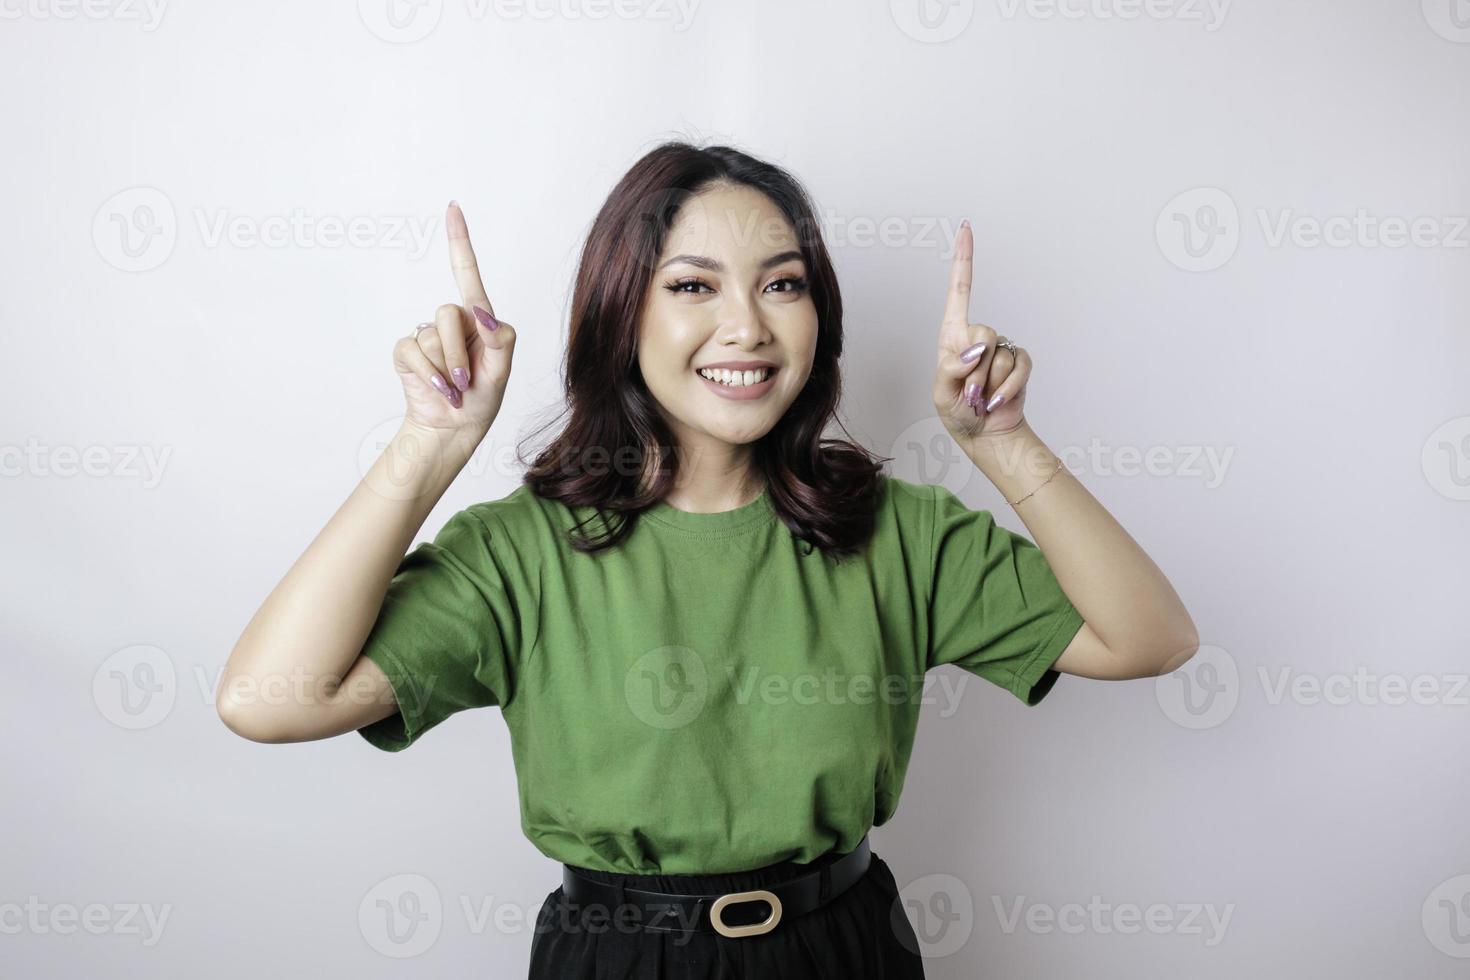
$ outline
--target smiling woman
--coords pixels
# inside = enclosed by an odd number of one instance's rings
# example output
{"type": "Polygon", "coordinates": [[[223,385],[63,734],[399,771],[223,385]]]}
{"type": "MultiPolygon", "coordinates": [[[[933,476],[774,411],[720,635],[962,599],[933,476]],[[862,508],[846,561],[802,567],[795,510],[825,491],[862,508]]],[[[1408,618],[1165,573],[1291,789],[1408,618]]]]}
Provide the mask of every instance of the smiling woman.
{"type": "Polygon", "coordinates": [[[806,194],[787,172],[731,148],[669,143],[649,153],[615,187],[590,230],[576,279],[564,375],[568,417],[512,494],[465,508],[407,556],[402,552],[497,418],[517,335],[485,294],[461,209],[449,207],[449,251],[462,302],[442,305],[393,350],[408,407],[405,424],[365,479],[257,613],[231,655],[218,707],[229,728],[258,741],[300,741],[353,731],[382,751],[402,751],[459,711],[498,705],[511,734],[523,832],[563,873],[539,911],[530,968],[535,978],[923,977],[922,956],[891,869],[868,845],[868,832],[896,813],[914,741],[926,672],[949,664],[988,680],[1028,706],[1045,700],[1062,673],[1111,678],[1150,676],[1192,652],[1193,626],[1157,569],[1033,434],[1022,417],[1030,355],[966,316],[973,238],[962,230],[939,333],[934,408],[955,440],[1032,526],[1048,553],[941,488],[899,480],[855,442],[826,437],[841,395],[842,305],[836,278],[806,194]],[[302,704],[259,704],[238,693],[302,671],[321,680],[302,704]]]}
{"type": "Polygon", "coordinates": [[[822,438],[835,418],[841,393],[842,311],[840,291],[809,195],[787,172],[732,148],[667,144],[639,160],[610,193],[587,237],[574,291],[565,369],[571,418],[526,474],[526,482],[543,498],[597,507],[607,520],[584,538],[590,552],[617,545],[637,514],[658,500],[695,512],[717,512],[746,502],[766,486],[786,523],[807,543],[835,555],[854,555],[871,532],[881,461],[855,442],[822,438]],[[634,465],[599,469],[565,462],[603,446],[633,447],[634,465]]]}

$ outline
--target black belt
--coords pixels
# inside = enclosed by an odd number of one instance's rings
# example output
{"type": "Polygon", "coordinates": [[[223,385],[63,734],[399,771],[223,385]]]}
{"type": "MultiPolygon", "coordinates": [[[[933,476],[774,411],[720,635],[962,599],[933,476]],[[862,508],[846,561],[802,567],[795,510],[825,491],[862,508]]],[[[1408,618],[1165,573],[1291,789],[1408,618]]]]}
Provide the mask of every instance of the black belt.
{"type": "Polygon", "coordinates": [[[840,894],[863,877],[870,864],[870,848],[866,833],[854,850],[807,874],[766,888],[722,894],[685,894],[658,892],[627,887],[621,884],[592,879],[563,864],[563,892],[570,903],[576,905],[598,905],[620,909],[639,908],[643,929],[664,932],[715,932],[730,938],[763,934],[774,929],[783,918],[794,918],[816,909],[840,894]],[[748,925],[728,925],[721,916],[730,905],[761,900],[771,906],[765,920],[748,925]]]}

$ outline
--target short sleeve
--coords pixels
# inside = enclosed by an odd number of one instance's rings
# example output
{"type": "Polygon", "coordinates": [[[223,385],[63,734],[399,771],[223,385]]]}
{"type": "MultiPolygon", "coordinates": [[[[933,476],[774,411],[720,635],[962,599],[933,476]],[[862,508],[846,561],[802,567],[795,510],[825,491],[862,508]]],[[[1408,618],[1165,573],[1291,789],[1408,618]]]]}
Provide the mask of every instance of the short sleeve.
{"type": "Polygon", "coordinates": [[[1050,669],[1085,621],[1062,589],[1042,551],[1033,542],[996,524],[990,511],[968,509],[949,489],[935,484],[931,530],[932,582],[929,601],[930,634],[927,667],[953,663],[1008,690],[1030,707],[1039,704],[1061,675],[1050,669]]]}
{"type": "Polygon", "coordinates": [[[399,712],[357,730],[370,744],[385,751],[403,750],[452,714],[468,709],[493,705],[506,706],[514,692],[513,654],[519,647],[518,617],[495,551],[491,525],[467,509],[453,515],[431,542],[423,542],[403,558],[387,589],[381,609],[360,653],[381,667],[393,687],[399,712]]]}

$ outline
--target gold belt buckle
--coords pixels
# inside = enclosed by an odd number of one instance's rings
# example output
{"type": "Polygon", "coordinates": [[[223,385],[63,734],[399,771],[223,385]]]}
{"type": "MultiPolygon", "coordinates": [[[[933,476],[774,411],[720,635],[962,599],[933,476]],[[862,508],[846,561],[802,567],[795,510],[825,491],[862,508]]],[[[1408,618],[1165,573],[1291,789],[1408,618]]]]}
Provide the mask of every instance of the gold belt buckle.
{"type": "Polygon", "coordinates": [[[778,896],[767,890],[754,890],[722,895],[710,907],[710,918],[713,928],[723,935],[731,938],[763,934],[772,930],[781,919],[782,909],[778,896]],[[727,926],[722,919],[723,910],[730,905],[753,900],[767,901],[771,907],[770,915],[763,921],[742,926],[727,926]]]}

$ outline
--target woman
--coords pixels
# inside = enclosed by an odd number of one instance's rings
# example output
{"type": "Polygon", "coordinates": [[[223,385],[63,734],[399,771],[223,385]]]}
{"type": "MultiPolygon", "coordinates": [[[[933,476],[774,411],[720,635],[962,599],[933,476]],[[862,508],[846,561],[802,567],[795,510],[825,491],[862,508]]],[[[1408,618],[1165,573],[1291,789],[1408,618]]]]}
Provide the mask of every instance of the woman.
{"type": "Polygon", "coordinates": [[[590,231],[577,277],[565,369],[569,419],[511,494],[457,512],[434,539],[403,555],[428,514],[494,423],[509,379],[516,335],[486,294],[459,206],[448,207],[449,253],[461,296],[393,349],[408,408],[397,437],[250,622],[231,656],[217,706],[231,730],[263,742],[311,740],[356,730],[377,748],[398,752],[457,710],[498,704],[511,731],[524,833],[564,870],[535,923],[532,977],[921,977],[921,956],[889,867],[869,849],[866,833],[895,812],[913,740],[926,670],[952,662],[1036,705],[1062,674],[1115,679],[1153,676],[1175,668],[1198,646],[1193,622],[1159,569],[1035,435],[1022,415],[1032,363],[1026,351],[967,318],[974,237],[961,226],[938,341],[934,407],[953,439],[1019,514],[1038,544],[1009,532],[944,489],[892,478],[858,445],[821,437],[840,400],[841,306],[837,283],[807,195],[787,172],[730,148],[668,143],[643,156],[612,192],[590,231]],[[321,682],[294,703],[266,703],[237,693],[301,671],[321,682]]]}

